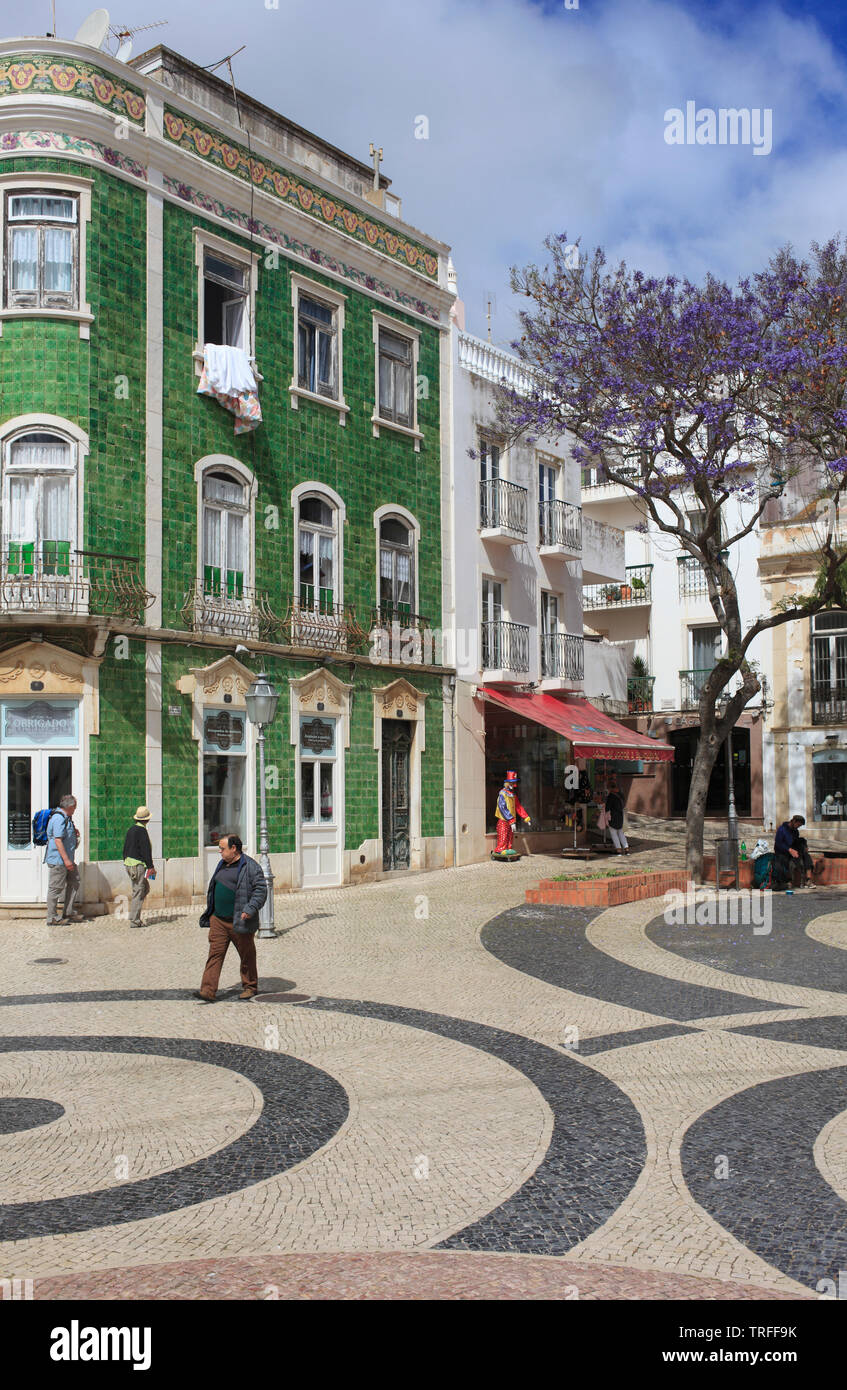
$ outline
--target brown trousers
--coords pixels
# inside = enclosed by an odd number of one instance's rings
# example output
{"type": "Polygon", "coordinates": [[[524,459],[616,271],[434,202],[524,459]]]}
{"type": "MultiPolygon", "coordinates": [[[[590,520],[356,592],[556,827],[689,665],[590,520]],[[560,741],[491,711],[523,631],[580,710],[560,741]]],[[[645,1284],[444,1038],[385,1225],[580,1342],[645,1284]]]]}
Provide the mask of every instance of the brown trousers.
{"type": "Polygon", "coordinates": [[[215,997],[223,963],[230,943],[234,944],[240,958],[242,987],[256,992],[258,988],[257,962],[254,933],[235,933],[232,923],[227,923],[213,914],[210,919],[209,936],[209,953],[199,991],[210,999],[215,997]]]}

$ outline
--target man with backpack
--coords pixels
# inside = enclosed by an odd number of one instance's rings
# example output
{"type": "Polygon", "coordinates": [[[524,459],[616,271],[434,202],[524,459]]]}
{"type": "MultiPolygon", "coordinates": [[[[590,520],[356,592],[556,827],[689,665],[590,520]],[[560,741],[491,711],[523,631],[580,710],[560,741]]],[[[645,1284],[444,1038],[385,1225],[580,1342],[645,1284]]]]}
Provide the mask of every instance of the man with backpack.
{"type": "Polygon", "coordinates": [[[79,870],[74,861],[79,839],[72,817],[77,805],[76,799],[69,794],[61,798],[58,809],[52,811],[46,827],[46,845],[44,859],[49,868],[47,906],[47,925],[57,925],[62,921],[75,922],[84,921],[83,916],[75,912],[74,907],[80,887],[79,870]],[[63,912],[58,914],[59,900],[63,901],[63,912]]]}

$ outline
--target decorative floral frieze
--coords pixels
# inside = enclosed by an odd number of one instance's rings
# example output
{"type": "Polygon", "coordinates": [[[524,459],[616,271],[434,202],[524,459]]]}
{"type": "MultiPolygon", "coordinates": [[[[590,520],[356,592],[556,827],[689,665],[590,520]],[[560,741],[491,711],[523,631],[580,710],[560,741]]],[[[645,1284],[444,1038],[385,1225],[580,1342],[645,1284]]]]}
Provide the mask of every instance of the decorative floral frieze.
{"type": "Polygon", "coordinates": [[[318,267],[342,276],[346,279],[384,297],[403,309],[407,309],[437,322],[440,316],[437,308],[414,296],[406,294],[385,282],[293,237],[288,236],[258,219],[249,216],[190,186],[173,179],[166,175],[164,179],[165,190],[194,206],[235,226],[248,237],[251,233],[277,245],[284,250],[309,260],[318,267]]]}
{"type": "Polygon", "coordinates": [[[28,92],[64,95],[91,102],[117,116],[126,118],[137,125],[144,124],[146,105],[143,93],[88,62],[80,60],[59,62],[52,56],[33,54],[29,55],[17,55],[0,60],[0,97],[18,95],[28,92]]]}
{"type": "Polygon", "coordinates": [[[234,144],[199,126],[180,113],[167,109],[164,115],[165,136],[179,146],[248,183],[252,183],[266,193],[300,209],[316,219],[380,251],[417,272],[435,280],[438,273],[438,258],[425,248],[364,214],[345,205],[317,188],[303,182],[276,165],[258,159],[242,146],[234,144]]]}
{"type": "Polygon", "coordinates": [[[82,138],[74,137],[62,132],[26,131],[0,133],[0,157],[5,153],[19,151],[49,154],[70,154],[99,162],[142,180],[146,180],[147,174],[146,168],[126,155],[105,145],[82,138]]]}

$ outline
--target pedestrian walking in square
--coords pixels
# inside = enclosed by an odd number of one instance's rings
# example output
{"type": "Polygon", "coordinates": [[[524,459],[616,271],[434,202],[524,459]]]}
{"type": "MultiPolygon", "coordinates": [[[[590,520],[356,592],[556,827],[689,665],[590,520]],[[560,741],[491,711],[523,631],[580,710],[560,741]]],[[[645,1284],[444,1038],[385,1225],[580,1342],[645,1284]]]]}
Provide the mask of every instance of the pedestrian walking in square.
{"type": "Polygon", "coordinates": [[[608,815],[608,826],[612,841],[616,848],[618,854],[629,854],[628,841],[623,829],[624,821],[624,801],[616,781],[611,779],[608,786],[608,792],[605,803],[605,809],[608,815]]]}
{"type": "Polygon", "coordinates": [[[126,834],[123,850],[123,858],[132,886],[132,895],[130,909],[130,926],[134,928],[142,928],[141,912],[144,901],[150,890],[149,880],[155,877],[155,870],[153,865],[151,841],[146,827],[152,813],[145,805],[138,807],[134,815],[134,822],[126,834]]]}
{"type": "Polygon", "coordinates": [[[267,884],[261,866],[244,853],[241,839],[235,833],[221,837],[219,842],[220,860],[208,884],[206,909],[200,919],[200,926],[209,931],[209,952],[200,988],[194,995],[206,1004],[214,1002],[224,959],[230,943],[234,944],[240,957],[242,990],[240,1000],[250,1000],[258,991],[258,977],[254,934],[259,924],[258,912],[267,899],[267,884]]]}
{"type": "Polygon", "coordinates": [[[59,808],[53,811],[47,825],[47,836],[44,860],[49,867],[47,905],[47,925],[57,925],[61,920],[75,922],[84,920],[83,916],[75,912],[75,903],[80,887],[79,869],[75,862],[75,854],[80,839],[73,821],[73,814],[77,805],[76,799],[69,794],[61,798],[59,808]],[[60,913],[59,906],[61,901],[63,905],[60,913]]]}

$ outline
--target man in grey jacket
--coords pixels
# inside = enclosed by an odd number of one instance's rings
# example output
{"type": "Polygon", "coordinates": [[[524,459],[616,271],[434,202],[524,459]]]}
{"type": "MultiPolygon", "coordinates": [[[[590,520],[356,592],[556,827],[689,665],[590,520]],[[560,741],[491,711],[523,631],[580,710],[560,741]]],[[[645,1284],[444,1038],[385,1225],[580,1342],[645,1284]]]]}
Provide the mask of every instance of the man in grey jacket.
{"type": "Polygon", "coordinates": [[[258,911],[267,899],[267,884],[260,865],[244,853],[241,838],[230,833],[219,840],[220,860],[208,885],[206,909],[200,919],[200,927],[209,931],[209,953],[197,998],[207,1004],[215,1001],[222,965],[230,943],[234,944],[240,957],[242,990],[240,1000],[250,1000],[258,992],[258,977],[254,934],[259,924],[258,911]]]}

